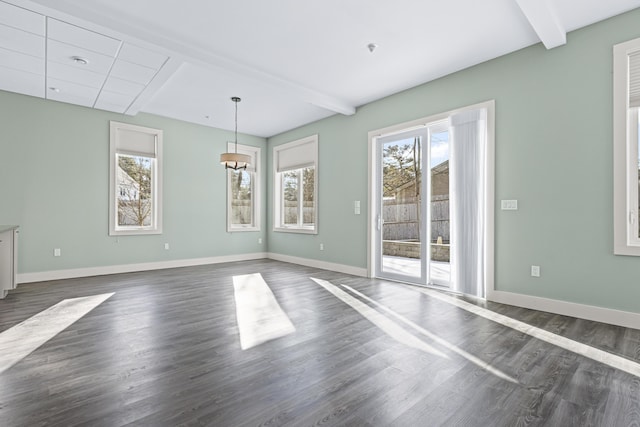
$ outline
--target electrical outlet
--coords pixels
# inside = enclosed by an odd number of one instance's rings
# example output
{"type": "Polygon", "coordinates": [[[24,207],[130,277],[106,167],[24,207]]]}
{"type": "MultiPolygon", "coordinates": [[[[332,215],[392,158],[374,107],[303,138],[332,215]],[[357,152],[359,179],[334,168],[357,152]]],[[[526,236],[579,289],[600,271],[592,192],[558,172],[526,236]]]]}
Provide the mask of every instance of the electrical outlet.
{"type": "Polygon", "coordinates": [[[165,243],[164,245],[164,249],[167,250],[171,249],[170,248],[169,243],[165,243]]]}
{"type": "Polygon", "coordinates": [[[540,266],[531,265],[531,276],[534,277],[540,277],[540,266]]]}
{"type": "Polygon", "coordinates": [[[262,238],[258,238],[258,244],[262,244],[262,238]]]}
{"type": "Polygon", "coordinates": [[[320,250],[323,251],[324,250],[324,246],[323,243],[320,243],[320,250]]]}
{"type": "Polygon", "coordinates": [[[59,248],[55,248],[53,253],[54,257],[60,257],[61,255],[61,249],[59,248]]]}
{"type": "Polygon", "coordinates": [[[354,201],[354,214],[359,215],[361,214],[361,208],[360,210],[361,204],[360,206],[360,201],[354,201]]]}

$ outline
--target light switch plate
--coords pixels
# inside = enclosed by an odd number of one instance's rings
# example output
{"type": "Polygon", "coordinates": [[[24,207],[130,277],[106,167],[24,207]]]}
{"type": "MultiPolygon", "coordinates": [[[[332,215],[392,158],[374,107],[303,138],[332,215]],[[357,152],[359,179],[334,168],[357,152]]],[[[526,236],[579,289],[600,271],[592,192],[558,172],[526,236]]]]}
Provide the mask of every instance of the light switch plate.
{"type": "Polygon", "coordinates": [[[501,209],[504,210],[518,210],[518,200],[501,200],[501,209]]]}

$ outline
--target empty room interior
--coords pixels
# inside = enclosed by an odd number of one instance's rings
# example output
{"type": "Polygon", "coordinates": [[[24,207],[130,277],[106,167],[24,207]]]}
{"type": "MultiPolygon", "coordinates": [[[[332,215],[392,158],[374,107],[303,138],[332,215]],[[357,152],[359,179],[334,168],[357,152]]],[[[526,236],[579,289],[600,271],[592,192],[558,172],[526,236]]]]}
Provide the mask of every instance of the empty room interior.
{"type": "Polygon", "coordinates": [[[589,2],[573,0],[416,1],[242,1],[0,0],[0,426],[259,426],[639,426],[640,417],[640,0],[589,2]]]}

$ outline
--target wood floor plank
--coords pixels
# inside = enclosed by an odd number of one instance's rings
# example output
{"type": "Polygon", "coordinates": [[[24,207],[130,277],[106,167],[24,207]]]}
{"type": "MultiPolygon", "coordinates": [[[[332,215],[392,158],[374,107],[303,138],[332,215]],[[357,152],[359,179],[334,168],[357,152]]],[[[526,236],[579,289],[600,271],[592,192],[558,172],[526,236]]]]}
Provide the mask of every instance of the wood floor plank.
{"type": "MultiPolygon", "coordinates": [[[[0,304],[0,333],[65,299],[115,292],[113,296],[0,375],[0,427],[45,426],[290,426],[311,425],[334,426],[546,426],[619,426],[640,425],[640,378],[492,321],[418,291],[416,287],[268,260],[260,260],[19,285],[0,304]],[[246,350],[240,349],[232,276],[260,273],[296,329],[293,333],[246,350]],[[357,294],[350,294],[441,353],[430,354],[403,345],[310,278],[323,279],[338,287],[344,283],[395,313],[396,318],[357,294]],[[509,382],[463,356],[468,353],[514,380],[509,382]],[[414,324],[444,341],[437,342],[409,326],[414,324]]],[[[632,361],[640,362],[640,331],[456,296],[462,300],[632,361]]]]}

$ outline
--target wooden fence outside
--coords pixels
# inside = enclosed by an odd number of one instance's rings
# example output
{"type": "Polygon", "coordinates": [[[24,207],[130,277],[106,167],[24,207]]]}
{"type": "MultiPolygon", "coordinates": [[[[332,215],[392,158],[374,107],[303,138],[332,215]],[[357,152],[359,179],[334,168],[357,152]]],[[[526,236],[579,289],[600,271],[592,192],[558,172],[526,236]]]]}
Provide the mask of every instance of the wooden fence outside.
{"type": "MultiPolygon", "coordinates": [[[[393,200],[385,200],[383,206],[383,240],[394,240],[415,241],[419,240],[418,214],[419,201],[405,199],[401,201],[393,200]]],[[[450,239],[449,212],[449,199],[447,194],[442,196],[433,196],[431,203],[431,240],[435,243],[439,237],[442,237],[442,243],[448,244],[450,239]]]]}

